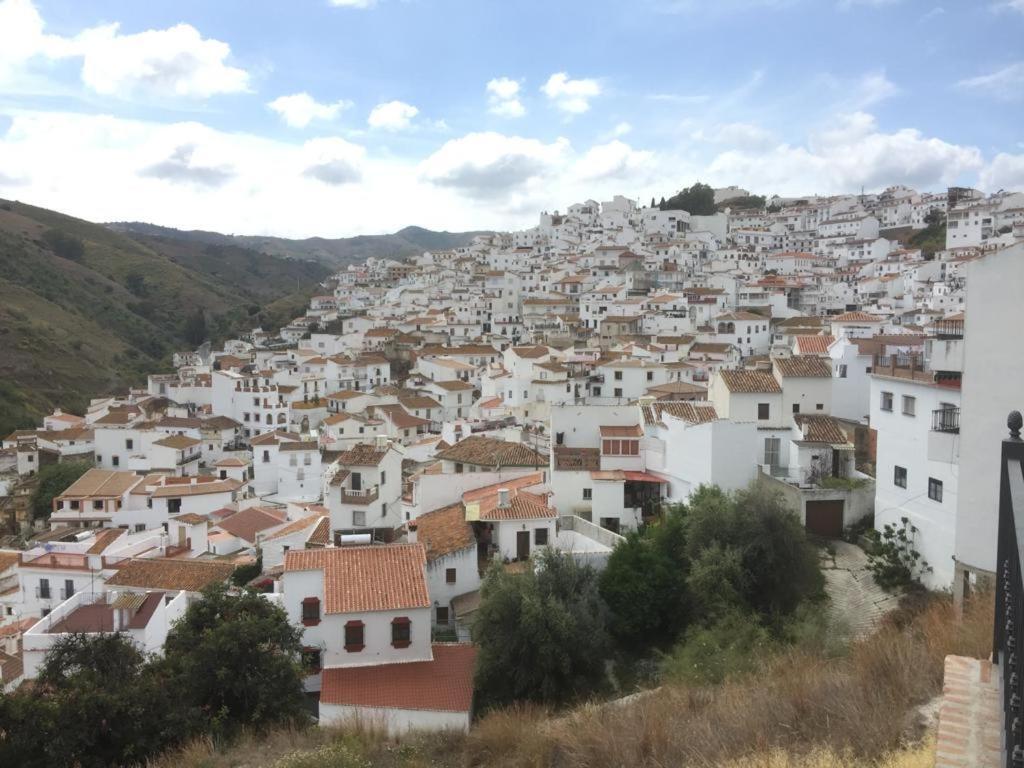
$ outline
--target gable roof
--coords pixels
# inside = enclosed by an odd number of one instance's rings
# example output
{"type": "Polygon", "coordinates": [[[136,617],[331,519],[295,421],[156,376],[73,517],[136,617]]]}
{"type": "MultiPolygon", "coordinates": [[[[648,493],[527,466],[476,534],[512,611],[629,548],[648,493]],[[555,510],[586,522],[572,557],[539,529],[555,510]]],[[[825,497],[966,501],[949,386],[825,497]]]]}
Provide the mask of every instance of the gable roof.
{"type": "Polygon", "coordinates": [[[286,521],[283,515],[276,514],[267,509],[256,507],[250,507],[227,517],[217,523],[216,527],[249,543],[255,543],[258,532],[279,526],[286,521]]]}
{"type": "Polygon", "coordinates": [[[447,555],[476,545],[476,540],[471,525],[466,522],[464,505],[460,502],[421,515],[407,525],[416,529],[416,541],[425,547],[427,561],[431,562],[447,555]]]}
{"type": "Polygon", "coordinates": [[[425,573],[425,548],[420,544],[394,544],[379,546],[363,546],[293,551],[285,554],[284,572],[323,570],[325,609],[326,614],[352,613],[419,608],[429,608],[431,604],[427,589],[425,573]]]}
{"type": "Polygon", "coordinates": [[[484,466],[506,467],[511,466],[527,467],[547,465],[547,457],[521,443],[509,442],[481,435],[471,435],[449,447],[436,453],[436,458],[449,461],[484,466]]]}
{"type": "Polygon", "coordinates": [[[433,644],[433,660],[357,667],[335,667],[323,670],[320,702],[345,706],[452,712],[468,712],[472,709],[473,691],[473,674],[477,650],[472,644],[433,644]]]}
{"type": "Polygon", "coordinates": [[[821,357],[812,355],[797,355],[787,358],[774,358],[774,364],[782,377],[799,378],[831,378],[832,374],[831,364],[821,357]]]}
{"type": "Polygon", "coordinates": [[[825,443],[833,445],[846,445],[849,441],[846,434],[836,419],[830,416],[819,414],[794,414],[794,420],[803,433],[803,442],[825,443]]]}
{"type": "Polygon", "coordinates": [[[122,565],[114,575],[107,580],[107,585],[173,590],[200,591],[210,584],[226,581],[235,569],[234,563],[220,561],[156,559],[133,559],[122,565]]]}
{"type": "Polygon", "coordinates": [[[822,334],[820,335],[798,335],[795,337],[797,350],[800,355],[827,355],[830,345],[836,340],[831,334],[822,334]]]}
{"type": "Polygon", "coordinates": [[[142,481],[141,477],[131,472],[90,468],[57,498],[110,497],[119,497],[142,481]]]}
{"type": "Polygon", "coordinates": [[[751,370],[720,370],[719,374],[723,382],[730,392],[739,393],[763,393],[774,394],[782,391],[778,382],[770,372],[751,370]]]}

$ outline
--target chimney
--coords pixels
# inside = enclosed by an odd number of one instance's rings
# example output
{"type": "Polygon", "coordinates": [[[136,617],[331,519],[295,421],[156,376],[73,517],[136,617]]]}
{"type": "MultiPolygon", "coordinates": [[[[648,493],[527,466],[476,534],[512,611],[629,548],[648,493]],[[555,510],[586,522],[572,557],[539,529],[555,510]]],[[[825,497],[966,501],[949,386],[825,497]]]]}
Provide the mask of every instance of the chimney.
{"type": "Polygon", "coordinates": [[[509,505],[509,489],[505,488],[498,489],[498,508],[507,508],[509,505]]]}
{"type": "Polygon", "coordinates": [[[418,526],[414,521],[407,524],[407,533],[408,531],[407,539],[409,543],[417,543],[417,536],[418,526]]]}
{"type": "Polygon", "coordinates": [[[375,437],[376,447],[379,450],[386,450],[389,446],[389,440],[387,436],[383,435],[379,435],[375,437]]]}

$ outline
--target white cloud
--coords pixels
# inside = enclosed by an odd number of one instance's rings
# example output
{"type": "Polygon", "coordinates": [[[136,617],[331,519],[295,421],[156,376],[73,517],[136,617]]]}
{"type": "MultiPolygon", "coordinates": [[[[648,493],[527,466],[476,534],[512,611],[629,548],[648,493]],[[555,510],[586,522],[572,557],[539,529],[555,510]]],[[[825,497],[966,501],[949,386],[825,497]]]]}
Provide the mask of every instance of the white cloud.
{"type": "Polygon", "coordinates": [[[434,185],[455,189],[462,193],[485,198],[500,198],[516,192],[522,192],[532,184],[554,173],[562,164],[570,148],[568,140],[561,138],[549,144],[536,140],[490,132],[480,132],[450,140],[420,164],[420,175],[434,185]]]}
{"type": "Polygon", "coordinates": [[[996,12],[1011,11],[1022,13],[1024,13],[1024,0],[1001,0],[992,5],[992,10],[996,12]]]}
{"type": "Polygon", "coordinates": [[[546,83],[541,87],[541,91],[562,111],[572,115],[585,113],[590,107],[590,100],[600,95],[602,91],[600,83],[594,79],[570,79],[567,73],[560,72],[550,76],[546,83]]]}
{"type": "Polygon", "coordinates": [[[780,144],[761,152],[734,150],[719,154],[708,166],[708,174],[718,183],[735,183],[765,193],[833,193],[857,190],[862,186],[872,190],[899,183],[925,189],[947,186],[982,168],[982,157],[978,148],[952,144],[937,138],[926,137],[914,129],[902,129],[892,133],[880,132],[872,115],[864,113],[839,116],[830,126],[811,135],[805,146],[780,144]]]}
{"type": "Polygon", "coordinates": [[[365,9],[373,7],[377,4],[377,0],[329,0],[330,5],[337,7],[341,7],[359,9],[365,9]]]}
{"type": "Polygon", "coordinates": [[[491,79],[486,86],[489,104],[489,112],[502,117],[521,117],[527,112],[518,97],[520,90],[520,83],[507,77],[491,79]]]}
{"type": "Polygon", "coordinates": [[[632,131],[632,125],[628,122],[623,121],[617,124],[614,128],[612,134],[617,137],[625,136],[632,131]]]}
{"type": "Polygon", "coordinates": [[[161,97],[207,97],[217,94],[249,91],[249,76],[246,71],[227,63],[231,52],[228,43],[204,37],[192,26],[183,23],[163,30],[150,30],[129,34],[121,34],[117,23],[89,28],[72,37],[44,34],[44,21],[31,0],[3,0],[0,4],[0,81],[21,73],[35,60],[81,59],[81,81],[98,94],[126,97],[139,93],[161,97]]]}
{"type": "Polygon", "coordinates": [[[995,98],[1008,101],[1021,99],[1024,95],[1024,61],[1011,64],[1003,68],[987,74],[961,80],[956,83],[957,87],[962,89],[979,91],[995,98]]]}
{"type": "Polygon", "coordinates": [[[899,88],[887,78],[884,72],[873,72],[865,75],[861,78],[857,86],[854,100],[858,109],[862,109],[894,96],[899,92],[899,88]]]}
{"type": "Polygon", "coordinates": [[[608,143],[592,147],[577,161],[573,170],[581,180],[590,181],[605,179],[614,179],[624,182],[636,181],[651,169],[652,152],[634,149],[622,141],[614,140],[608,143]]]}
{"type": "Polygon", "coordinates": [[[280,115],[286,124],[292,127],[303,128],[307,126],[314,120],[332,120],[343,110],[352,106],[351,102],[342,100],[332,103],[319,103],[309,94],[304,92],[279,97],[267,104],[269,108],[280,115]]]}
{"type": "Polygon", "coordinates": [[[394,131],[402,130],[409,127],[413,118],[420,112],[417,107],[395,100],[377,105],[370,113],[368,119],[368,125],[372,128],[394,131]]]}
{"type": "Polygon", "coordinates": [[[736,149],[749,150],[758,150],[767,148],[775,142],[771,133],[765,129],[757,125],[739,122],[716,125],[709,129],[699,128],[690,135],[696,140],[726,145],[736,149]]]}
{"type": "Polygon", "coordinates": [[[992,160],[981,172],[979,186],[984,190],[996,192],[1001,189],[1012,190],[1024,190],[1024,154],[1013,155],[1006,153],[999,153],[992,160]]]}
{"type": "Polygon", "coordinates": [[[330,185],[342,185],[357,182],[362,179],[362,168],[365,156],[365,148],[339,138],[323,138],[310,140],[303,145],[303,153],[306,157],[308,164],[303,171],[304,175],[330,185]]]}

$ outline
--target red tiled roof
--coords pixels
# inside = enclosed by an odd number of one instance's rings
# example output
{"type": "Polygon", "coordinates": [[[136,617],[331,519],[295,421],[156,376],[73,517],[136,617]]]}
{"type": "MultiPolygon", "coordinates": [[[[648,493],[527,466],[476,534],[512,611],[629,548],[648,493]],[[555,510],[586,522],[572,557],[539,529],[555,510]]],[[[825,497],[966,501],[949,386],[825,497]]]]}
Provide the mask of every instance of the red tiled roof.
{"type": "Polygon", "coordinates": [[[254,543],[258,533],[286,522],[284,515],[270,510],[257,507],[251,507],[225,518],[218,523],[217,527],[226,532],[249,543],[254,543]]]}
{"type": "Polygon", "coordinates": [[[476,654],[475,646],[467,644],[433,644],[433,661],[426,661],[354,667],[331,668],[323,670],[320,702],[348,706],[455,712],[469,712],[472,706],[473,692],[473,676],[476,654]]]}
{"type": "Polygon", "coordinates": [[[799,335],[795,337],[796,339],[796,344],[799,354],[804,355],[824,355],[828,353],[828,348],[835,340],[832,335],[799,335]]]}
{"type": "Polygon", "coordinates": [[[468,547],[475,545],[476,541],[472,528],[465,518],[465,509],[461,502],[420,515],[408,524],[410,528],[416,527],[417,535],[417,542],[424,545],[428,561],[432,561],[468,547]]]}
{"type": "Polygon", "coordinates": [[[329,614],[348,613],[430,607],[425,574],[425,548],[420,544],[394,544],[396,545],[347,547],[294,551],[286,553],[284,567],[285,572],[320,570],[324,573],[325,612],[329,614]]]}

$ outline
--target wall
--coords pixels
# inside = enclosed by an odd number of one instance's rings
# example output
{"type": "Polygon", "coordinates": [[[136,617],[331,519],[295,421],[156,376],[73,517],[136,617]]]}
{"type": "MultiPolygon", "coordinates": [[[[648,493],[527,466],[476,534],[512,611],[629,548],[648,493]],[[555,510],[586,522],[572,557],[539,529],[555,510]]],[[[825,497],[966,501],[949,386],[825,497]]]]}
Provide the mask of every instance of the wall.
{"type": "Polygon", "coordinates": [[[1011,409],[1024,411],[1024,359],[1017,334],[1024,323],[1024,306],[1021,302],[1021,288],[1024,284],[1024,245],[1017,245],[973,262],[968,267],[962,407],[960,425],[960,486],[957,510],[955,552],[958,560],[968,566],[994,572],[999,488],[1001,441],[1007,437],[1006,418],[1011,409]]]}
{"type": "Polygon", "coordinates": [[[404,733],[413,730],[450,730],[464,732],[469,731],[470,717],[469,712],[443,712],[439,711],[391,709],[334,705],[321,702],[319,706],[319,722],[321,726],[351,723],[365,724],[373,727],[378,726],[383,728],[391,735],[404,733]]]}

